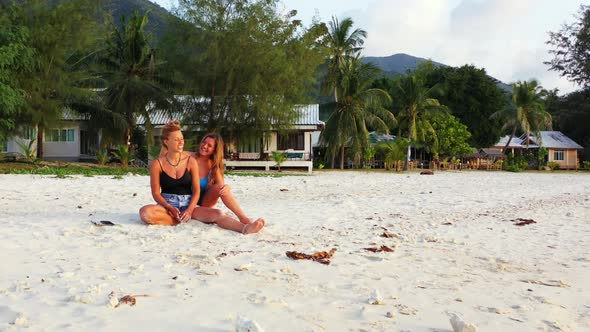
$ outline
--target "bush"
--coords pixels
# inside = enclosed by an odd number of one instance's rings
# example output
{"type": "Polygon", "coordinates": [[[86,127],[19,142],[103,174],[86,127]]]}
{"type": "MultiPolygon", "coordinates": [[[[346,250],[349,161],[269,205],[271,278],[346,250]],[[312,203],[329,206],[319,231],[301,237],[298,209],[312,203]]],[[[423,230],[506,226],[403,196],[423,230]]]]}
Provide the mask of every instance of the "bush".
{"type": "Polygon", "coordinates": [[[549,161],[548,166],[551,170],[559,170],[560,168],[559,164],[555,162],[550,162],[549,161]]]}
{"type": "Polygon", "coordinates": [[[506,160],[503,164],[503,169],[507,171],[516,172],[520,172],[524,170],[528,167],[528,162],[526,158],[522,156],[514,156],[513,154],[509,154],[506,159],[506,160]]]}
{"type": "Polygon", "coordinates": [[[590,170],[590,161],[583,161],[583,169],[588,170],[590,170]]]}

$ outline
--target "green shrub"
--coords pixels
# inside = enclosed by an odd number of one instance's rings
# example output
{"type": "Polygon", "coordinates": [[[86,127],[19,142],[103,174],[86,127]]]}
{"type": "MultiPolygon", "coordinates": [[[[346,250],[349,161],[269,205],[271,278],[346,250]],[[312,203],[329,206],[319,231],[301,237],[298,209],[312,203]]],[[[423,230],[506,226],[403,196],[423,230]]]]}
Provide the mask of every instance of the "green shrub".
{"type": "Polygon", "coordinates": [[[276,164],[278,168],[278,171],[281,172],[281,168],[280,168],[282,163],[287,160],[287,158],[286,154],[282,152],[272,151],[272,155],[271,157],[273,161],[275,161],[276,164]]]}
{"type": "Polygon", "coordinates": [[[108,159],[108,155],[106,150],[100,150],[102,151],[98,152],[96,157],[99,165],[106,165],[108,159]]]}
{"type": "Polygon", "coordinates": [[[590,161],[584,161],[582,162],[583,166],[583,169],[588,170],[590,170],[590,161]]]}
{"type": "Polygon", "coordinates": [[[549,166],[551,170],[558,170],[560,169],[560,165],[558,163],[554,162],[548,162],[548,168],[549,166]]]}
{"type": "Polygon", "coordinates": [[[25,144],[19,141],[15,141],[21,150],[27,161],[31,162],[35,162],[37,160],[36,155],[36,151],[34,148],[34,144],[36,140],[37,139],[31,139],[28,144],[25,144]]]}
{"type": "Polygon", "coordinates": [[[528,162],[526,157],[522,156],[514,156],[513,154],[509,154],[506,159],[506,160],[503,164],[503,169],[507,171],[516,172],[520,172],[524,170],[528,167],[528,162]]]}

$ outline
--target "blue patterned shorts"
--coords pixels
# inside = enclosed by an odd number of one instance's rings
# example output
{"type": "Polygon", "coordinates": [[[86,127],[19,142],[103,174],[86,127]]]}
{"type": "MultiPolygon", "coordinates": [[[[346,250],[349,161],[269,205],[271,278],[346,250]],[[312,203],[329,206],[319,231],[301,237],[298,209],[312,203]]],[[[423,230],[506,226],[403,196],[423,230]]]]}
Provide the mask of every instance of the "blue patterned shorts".
{"type": "Polygon", "coordinates": [[[181,211],[179,212],[184,212],[188,207],[189,204],[192,197],[192,195],[178,195],[174,194],[162,193],[162,197],[172,206],[177,208],[181,211]]]}

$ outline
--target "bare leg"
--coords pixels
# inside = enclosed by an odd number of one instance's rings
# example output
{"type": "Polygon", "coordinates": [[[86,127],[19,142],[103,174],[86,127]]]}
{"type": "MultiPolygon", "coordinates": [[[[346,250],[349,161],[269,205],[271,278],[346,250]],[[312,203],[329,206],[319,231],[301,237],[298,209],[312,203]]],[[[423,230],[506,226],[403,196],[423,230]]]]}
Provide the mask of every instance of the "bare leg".
{"type": "Polygon", "coordinates": [[[221,198],[224,205],[236,215],[241,223],[244,224],[252,223],[252,222],[242,209],[230,189],[229,185],[213,185],[207,189],[202,201],[202,206],[213,207],[217,202],[218,198],[221,198]]]}
{"type": "Polygon", "coordinates": [[[206,223],[216,223],[219,227],[237,232],[240,232],[244,234],[250,234],[259,232],[264,226],[266,222],[262,219],[258,219],[252,223],[244,224],[237,220],[227,215],[220,210],[201,206],[196,208],[193,212],[192,216],[193,218],[206,223]]]}
{"type": "Polygon", "coordinates": [[[170,216],[165,208],[159,205],[146,205],[139,210],[140,217],[143,222],[147,224],[173,226],[179,223],[170,216]]]}

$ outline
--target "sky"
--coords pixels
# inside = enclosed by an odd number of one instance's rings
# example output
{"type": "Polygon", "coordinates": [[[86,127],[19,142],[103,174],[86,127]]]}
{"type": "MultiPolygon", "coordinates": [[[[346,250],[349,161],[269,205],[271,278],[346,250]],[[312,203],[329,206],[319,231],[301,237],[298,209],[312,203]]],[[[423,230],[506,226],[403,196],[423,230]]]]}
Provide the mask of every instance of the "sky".
{"type": "MultiPolygon", "coordinates": [[[[557,32],[564,23],[570,24],[576,21],[575,17],[582,2],[578,0],[364,0],[281,0],[279,11],[287,12],[292,9],[298,10],[297,18],[309,25],[315,15],[322,21],[327,22],[334,16],[340,19],[351,16],[355,27],[365,30],[369,36],[365,40],[363,56],[387,56],[399,53],[405,53],[453,66],[471,65],[485,69],[488,74],[506,83],[511,83],[521,80],[537,79],[545,89],[558,88],[561,94],[573,91],[578,88],[554,71],[548,71],[548,66],[542,63],[550,60],[549,46],[544,43],[549,39],[548,31],[557,32]]],[[[176,5],[175,0],[151,0],[166,8],[176,5]]]]}

